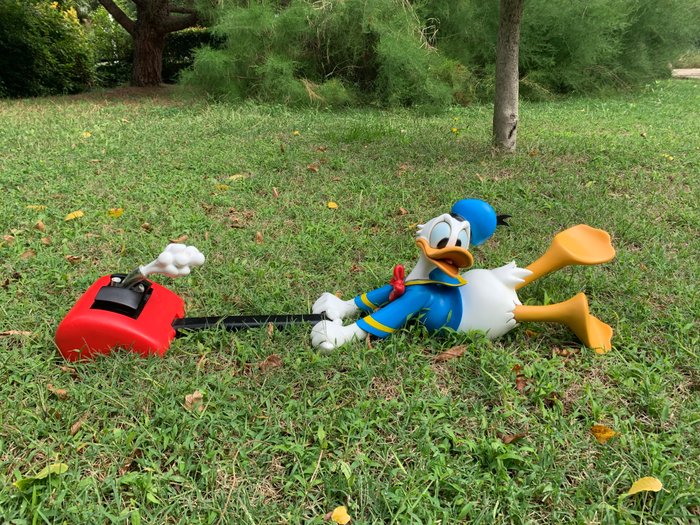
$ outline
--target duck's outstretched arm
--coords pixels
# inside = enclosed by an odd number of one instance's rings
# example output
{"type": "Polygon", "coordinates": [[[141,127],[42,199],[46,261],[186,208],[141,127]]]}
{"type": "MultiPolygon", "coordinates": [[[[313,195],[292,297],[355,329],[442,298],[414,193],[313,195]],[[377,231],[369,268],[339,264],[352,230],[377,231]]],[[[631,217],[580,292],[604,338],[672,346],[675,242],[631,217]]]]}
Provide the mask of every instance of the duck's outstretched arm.
{"type": "Polygon", "coordinates": [[[313,314],[320,314],[324,313],[329,319],[334,320],[342,319],[353,316],[359,312],[371,312],[383,306],[389,302],[389,296],[393,288],[390,284],[366,293],[361,294],[350,300],[345,301],[330,293],[326,292],[316,301],[312,307],[313,314]]]}

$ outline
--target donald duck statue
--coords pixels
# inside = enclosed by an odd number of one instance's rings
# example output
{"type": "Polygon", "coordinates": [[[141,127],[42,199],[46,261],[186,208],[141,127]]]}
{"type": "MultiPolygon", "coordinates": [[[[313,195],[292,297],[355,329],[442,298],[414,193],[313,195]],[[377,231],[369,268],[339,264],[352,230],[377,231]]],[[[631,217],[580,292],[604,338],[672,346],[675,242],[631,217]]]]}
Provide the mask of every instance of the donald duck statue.
{"type": "Polygon", "coordinates": [[[498,224],[506,224],[488,203],[477,199],[463,199],[454,204],[450,213],[443,214],[418,227],[416,243],[421,252],[417,265],[404,280],[402,266],[395,267],[394,277],[389,284],[346,301],[326,292],[313,304],[313,312],[328,317],[312,328],[312,345],[327,350],[333,350],[354,339],[363,341],[369,334],[383,339],[413,320],[422,323],[430,332],[446,328],[461,332],[482,331],[492,340],[515,328],[519,322],[536,321],[564,323],[588,347],[603,354],[611,349],[612,328],[590,314],[586,297],[582,292],[565,302],[543,306],[522,305],[516,290],[549,273],[571,264],[592,265],[610,261],[615,255],[609,233],[586,225],[575,226],[558,234],[544,255],[526,268],[520,268],[513,262],[494,269],[476,269],[460,273],[473,265],[473,257],[467,248],[482,244],[493,235],[498,224]],[[343,320],[359,313],[366,314],[354,323],[344,325],[343,320]]]}

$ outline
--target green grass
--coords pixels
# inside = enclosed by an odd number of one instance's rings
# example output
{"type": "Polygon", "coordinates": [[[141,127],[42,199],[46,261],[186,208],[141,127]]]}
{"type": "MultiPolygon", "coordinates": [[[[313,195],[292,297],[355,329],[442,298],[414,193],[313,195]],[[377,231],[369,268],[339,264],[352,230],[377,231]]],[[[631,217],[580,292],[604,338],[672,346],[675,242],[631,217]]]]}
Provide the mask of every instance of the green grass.
{"type": "Polygon", "coordinates": [[[488,146],[491,108],[478,105],[428,117],[409,111],[314,112],[272,107],[212,105],[169,98],[91,96],[0,102],[0,235],[0,322],[0,332],[17,329],[31,334],[0,337],[0,521],[10,523],[319,523],[334,507],[346,504],[354,523],[687,523],[700,521],[700,336],[699,332],[700,220],[700,83],[668,80],[620,97],[522,105],[518,155],[495,157],[488,146]],[[68,369],[57,355],[52,338],[58,322],[96,277],[146,263],[172,239],[185,235],[208,256],[208,263],[185,279],[165,283],[186,299],[189,315],[304,312],[323,291],[341,292],[347,298],[387,282],[394,264],[416,260],[412,226],[447,210],[457,198],[482,197],[514,219],[474,253],[478,266],[496,266],[515,259],[525,266],[541,254],[557,231],[581,222],[610,231],[619,255],[609,265],[564,269],[524,289],[520,297],[531,304],[563,300],[585,290],[594,314],[614,326],[614,349],[602,357],[581,347],[567,330],[555,325],[527,324],[492,344],[472,335],[430,336],[415,328],[368,347],[359,343],[327,355],[310,348],[307,326],[284,331],[204,332],[174,341],[165,358],[142,360],[124,352],[68,369]],[[11,484],[57,462],[68,464],[67,473],[37,481],[22,492],[11,484]],[[655,476],[665,484],[661,492],[624,497],[629,486],[641,476],[655,476]],[[468,344],[466,356],[440,365],[431,357],[456,344],[468,344]],[[589,428],[597,423],[612,427],[620,434],[603,446],[594,441],[589,428]],[[204,396],[204,411],[187,411],[184,397],[198,389],[204,396]],[[282,357],[283,366],[264,371],[258,365],[273,353],[282,357]],[[523,393],[516,389],[514,366],[519,364],[528,382],[523,393]],[[506,446],[499,436],[518,433],[528,435],[506,446]],[[65,214],[80,209],[85,217],[65,223],[65,214]],[[66,400],[50,393],[49,385],[67,390],[66,400]],[[581,350],[566,358],[555,354],[555,348],[581,350]],[[108,208],[125,208],[120,218],[107,216],[108,208]]]}

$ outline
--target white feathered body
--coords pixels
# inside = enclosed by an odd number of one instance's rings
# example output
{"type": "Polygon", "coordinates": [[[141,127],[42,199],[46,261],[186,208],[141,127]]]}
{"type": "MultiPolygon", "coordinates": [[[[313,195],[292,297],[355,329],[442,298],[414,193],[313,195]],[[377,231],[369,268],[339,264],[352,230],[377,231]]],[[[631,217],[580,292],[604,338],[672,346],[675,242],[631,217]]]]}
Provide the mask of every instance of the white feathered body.
{"type": "Polygon", "coordinates": [[[531,274],[530,270],[517,267],[514,261],[501,267],[493,269],[473,269],[461,275],[468,283],[459,288],[462,298],[463,313],[458,331],[471,331],[476,330],[485,332],[489,339],[494,339],[501,336],[512,329],[517,325],[514,316],[514,309],[521,304],[516,292],[515,287],[531,274]]]}

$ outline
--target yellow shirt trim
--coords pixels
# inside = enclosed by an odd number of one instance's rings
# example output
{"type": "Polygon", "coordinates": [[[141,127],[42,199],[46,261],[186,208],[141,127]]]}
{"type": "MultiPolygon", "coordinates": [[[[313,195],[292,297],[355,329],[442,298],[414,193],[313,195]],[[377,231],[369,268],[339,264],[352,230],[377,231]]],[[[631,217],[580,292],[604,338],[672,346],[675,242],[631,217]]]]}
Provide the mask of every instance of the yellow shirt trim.
{"type": "Polygon", "coordinates": [[[360,299],[364,305],[376,311],[377,307],[377,306],[371,302],[368,298],[366,293],[363,293],[360,297],[360,299]]]}
{"type": "Polygon", "coordinates": [[[368,316],[362,319],[372,327],[378,330],[388,333],[392,333],[396,330],[383,324],[377,321],[370,316],[368,316]]]}

